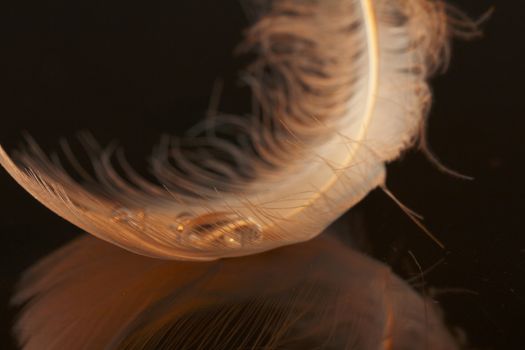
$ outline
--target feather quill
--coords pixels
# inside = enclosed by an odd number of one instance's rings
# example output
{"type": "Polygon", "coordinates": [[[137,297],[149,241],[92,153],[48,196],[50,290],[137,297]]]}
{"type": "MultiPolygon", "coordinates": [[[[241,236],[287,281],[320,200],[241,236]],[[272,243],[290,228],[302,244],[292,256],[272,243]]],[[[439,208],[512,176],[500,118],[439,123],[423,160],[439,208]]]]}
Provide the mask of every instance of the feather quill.
{"type": "MultiPolygon", "coordinates": [[[[245,80],[251,88],[257,103],[253,118],[230,117],[217,120],[218,128],[235,130],[234,138],[222,138],[213,132],[187,140],[193,151],[185,152],[173,141],[162,142],[151,158],[153,172],[160,184],[150,183],[139,176],[119,157],[126,174],[126,180],[112,166],[115,156],[112,149],[103,149],[86,138],[85,143],[93,162],[96,180],[86,173],[82,182],[76,181],[31,142],[25,151],[15,153],[12,158],[0,146],[0,163],[20,185],[55,213],[97,237],[134,252],[153,257],[184,260],[210,260],[251,254],[311,239],[385,180],[385,162],[393,160],[415,140],[431,100],[426,80],[446,56],[449,32],[444,4],[438,0],[269,0],[248,32],[240,49],[257,53],[257,59],[246,69],[245,80]]],[[[73,161],[80,176],[86,172],[73,161]]]]}

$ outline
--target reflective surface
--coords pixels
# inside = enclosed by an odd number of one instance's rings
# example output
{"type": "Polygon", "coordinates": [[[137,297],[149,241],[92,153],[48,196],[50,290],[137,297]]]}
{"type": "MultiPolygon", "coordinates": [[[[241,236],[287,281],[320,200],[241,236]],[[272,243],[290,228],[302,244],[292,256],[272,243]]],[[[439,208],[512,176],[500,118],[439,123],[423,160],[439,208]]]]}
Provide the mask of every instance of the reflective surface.
{"type": "MultiPolygon", "coordinates": [[[[141,257],[91,237],[80,238],[43,260],[25,274],[14,302],[25,304],[15,330],[25,350],[100,349],[347,349],[351,350],[400,349],[450,350],[459,348],[451,333],[445,327],[438,304],[420,296],[408,285],[392,273],[388,267],[350,248],[329,231],[317,239],[255,256],[222,260],[208,263],[175,262],[141,257]]],[[[338,235],[349,236],[348,227],[341,226],[338,235]]]]}

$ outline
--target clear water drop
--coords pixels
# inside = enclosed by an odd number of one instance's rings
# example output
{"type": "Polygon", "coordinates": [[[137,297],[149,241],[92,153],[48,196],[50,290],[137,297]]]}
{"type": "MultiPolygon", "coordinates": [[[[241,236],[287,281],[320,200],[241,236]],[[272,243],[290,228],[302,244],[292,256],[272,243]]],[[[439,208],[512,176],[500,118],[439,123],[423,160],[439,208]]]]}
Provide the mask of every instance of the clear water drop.
{"type": "Polygon", "coordinates": [[[145,228],[145,222],[146,216],[145,211],[141,209],[134,211],[128,208],[124,207],[119,207],[112,211],[112,220],[118,223],[126,224],[130,226],[135,229],[142,230],[145,228]]]}

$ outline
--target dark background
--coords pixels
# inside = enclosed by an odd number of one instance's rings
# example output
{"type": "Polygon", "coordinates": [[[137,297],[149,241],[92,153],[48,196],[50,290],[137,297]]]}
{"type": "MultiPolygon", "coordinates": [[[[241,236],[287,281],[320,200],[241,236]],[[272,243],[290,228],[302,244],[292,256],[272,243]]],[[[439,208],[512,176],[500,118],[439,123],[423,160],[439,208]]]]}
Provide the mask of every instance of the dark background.
{"type": "MultiPolygon", "coordinates": [[[[472,17],[479,16],[494,4],[497,10],[484,27],[485,37],[469,42],[454,42],[452,61],[447,73],[432,80],[435,102],[430,117],[429,134],[432,147],[442,160],[453,168],[475,177],[475,182],[462,181],[440,173],[421,155],[413,150],[389,168],[388,187],[409,206],[426,216],[425,224],[446,244],[446,250],[439,250],[381,191],[375,191],[356,209],[363,214],[372,254],[391,265],[406,277],[411,277],[416,262],[407,259],[411,252],[423,270],[437,263],[437,267],[424,276],[424,293],[438,293],[449,324],[464,331],[471,345],[481,349],[522,349],[525,318],[525,241],[522,221],[525,195],[524,173],[525,61],[525,21],[521,19],[525,6],[519,1],[464,0],[454,2],[472,17]]],[[[73,139],[78,130],[89,130],[103,143],[117,138],[134,165],[141,170],[146,168],[145,158],[162,133],[180,134],[205,115],[214,83],[219,77],[225,81],[220,107],[221,111],[242,113],[250,111],[247,90],[239,84],[238,71],[247,59],[231,55],[248,22],[236,0],[142,1],[20,0],[1,3],[0,8],[1,44],[0,143],[10,150],[18,145],[23,131],[29,131],[46,150],[56,149],[59,136],[73,139]]],[[[0,349],[15,349],[10,333],[14,312],[6,307],[15,282],[21,272],[37,260],[74,237],[79,230],[51,213],[33,199],[9,178],[5,172],[0,171],[0,349]]]]}

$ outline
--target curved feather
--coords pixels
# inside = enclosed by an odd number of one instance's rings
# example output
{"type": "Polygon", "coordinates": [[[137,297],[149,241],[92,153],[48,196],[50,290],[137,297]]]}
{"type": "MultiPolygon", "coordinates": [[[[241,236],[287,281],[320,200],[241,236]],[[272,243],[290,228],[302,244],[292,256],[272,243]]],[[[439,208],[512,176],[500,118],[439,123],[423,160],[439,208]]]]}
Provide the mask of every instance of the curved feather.
{"type": "Polygon", "coordinates": [[[253,118],[229,117],[217,118],[215,132],[207,132],[184,141],[185,148],[171,139],[161,143],[151,159],[153,173],[161,185],[148,182],[139,176],[119,157],[126,172],[126,180],[113,167],[114,152],[86,140],[96,175],[96,181],[73,161],[74,166],[85,181],[78,183],[30,141],[27,151],[15,153],[12,160],[0,147],[0,163],[30,193],[54,212],[95,236],[137,253],[154,257],[188,260],[207,260],[251,254],[310,239],[318,234],[338,217],[385,180],[384,163],[398,157],[401,151],[414,142],[430,101],[426,79],[446,55],[448,33],[444,5],[438,0],[269,0],[263,7],[265,11],[247,32],[242,49],[256,53],[258,57],[246,70],[245,81],[251,86],[257,105],[253,118]],[[233,134],[228,138],[220,137],[225,131],[233,134]]]}

